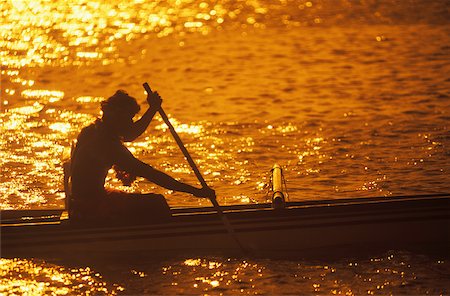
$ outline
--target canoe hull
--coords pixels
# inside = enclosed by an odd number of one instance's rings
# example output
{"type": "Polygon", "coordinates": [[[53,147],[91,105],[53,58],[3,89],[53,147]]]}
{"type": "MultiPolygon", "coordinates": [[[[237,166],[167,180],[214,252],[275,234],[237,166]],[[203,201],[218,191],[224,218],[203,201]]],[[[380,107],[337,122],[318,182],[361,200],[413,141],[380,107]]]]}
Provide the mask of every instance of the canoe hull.
{"type": "MultiPolygon", "coordinates": [[[[225,212],[233,227],[238,239],[245,249],[245,254],[267,257],[296,257],[296,258],[350,255],[372,251],[401,250],[408,250],[445,255],[450,245],[450,215],[449,206],[450,197],[440,197],[403,200],[393,200],[373,201],[367,200],[347,202],[329,201],[314,204],[302,203],[293,203],[285,210],[274,210],[268,207],[238,207],[225,212]]],[[[126,256],[130,254],[153,257],[217,255],[236,256],[244,254],[230,236],[217,215],[211,211],[186,211],[174,213],[172,221],[162,224],[138,226],[114,226],[88,227],[62,222],[53,222],[47,225],[41,222],[30,225],[16,224],[2,227],[2,257],[37,257],[44,258],[126,256]]]]}

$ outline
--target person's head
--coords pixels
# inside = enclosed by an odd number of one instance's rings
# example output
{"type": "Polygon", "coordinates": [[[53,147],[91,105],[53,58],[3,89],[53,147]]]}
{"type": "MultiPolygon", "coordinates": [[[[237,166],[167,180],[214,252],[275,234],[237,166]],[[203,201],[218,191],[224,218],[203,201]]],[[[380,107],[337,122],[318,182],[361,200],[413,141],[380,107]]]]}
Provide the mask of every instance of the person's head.
{"type": "Polygon", "coordinates": [[[133,122],[133,117],[140,111],[140,107],[135,98],[129,96],[127,92],[123,90],[118,90],[114,95],[110,97],[106,100],[101,103],[101,109],[103,113],[102,117],[103,121],[109,125],[119,136],[123,136],[124,134],[128,132],[131,127],[133,122]]]}

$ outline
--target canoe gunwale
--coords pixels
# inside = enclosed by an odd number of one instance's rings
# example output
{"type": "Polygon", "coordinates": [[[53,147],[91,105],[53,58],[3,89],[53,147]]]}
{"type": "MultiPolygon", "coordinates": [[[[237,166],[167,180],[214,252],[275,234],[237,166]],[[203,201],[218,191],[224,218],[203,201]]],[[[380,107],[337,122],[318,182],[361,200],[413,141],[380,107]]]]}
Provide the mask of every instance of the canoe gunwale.
{"type": "MultiPolygon", "coordinates": [[[[312,200],[286,203],[286,208],[275,210],[281,212],[292,209],[301,208],[325,207],[370,204],[390,203],[401,202],[401,203],[428,200],[446,200],[450,201],[450,193],[433,194],[410,196],[379,197],[359,198],[330,199],[320,200],[312,200]]],[[[1,227],[13,224],[26,225],[27,223],[40,222],[60,221],[63,214],[66,213],[65,209],[49,209],[47,210],[2,210],[0,216],[0,225],[1,227]]],[[[266,210],[273,211],[271,203],[261,203],[259,204],[253,204],[222,206],[222,209],[225,214],[230,214],[236,212],[247,212],[262,211],[266,210]]],[[[177,217],[186,216],[216,214],[214,207],[175,207],[171,209],[172,216],[177,217]]]]}

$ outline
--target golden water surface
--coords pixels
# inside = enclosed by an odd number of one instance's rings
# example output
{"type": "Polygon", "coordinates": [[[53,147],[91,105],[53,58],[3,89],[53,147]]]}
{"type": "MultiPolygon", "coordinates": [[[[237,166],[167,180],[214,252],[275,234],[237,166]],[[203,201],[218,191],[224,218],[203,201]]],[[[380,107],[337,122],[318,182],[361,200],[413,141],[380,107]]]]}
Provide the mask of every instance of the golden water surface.
{"type": "MultiPolygon", "coordinates": [[[[287,181],[290,200],[402,195],[449,192],[449,153],[450,68],[448,12],[446,1],[329,1],[279,0],[215,1],[181,0],[159,1],[42,1],[0,0],[1,111],[0,116],[0,209],[63,208],[62,166],[79,131],[100,115],[99,103],[119,89],[125,89],[142,103],[142,113],[146,106],[142,83],[146,81],[163,96],[164,108],[210,186],[217,191],[219,204],[256,203],[267,201],[268,172],[274,163],[282,164],[287,181]]],[[[332,264],[301,262],[244,261],[226,258],[202,258],[139,266],[115,266],[107,280],[90,267],[71,267],[24,259],[1,259],[2,280],[0,292],[69,294],[92,293],[173,293],[253,294],[302,291],[306,293],[342,294],[390,292],[407,293],[449,293],[436,274],[448,274],[448,263],[407,254],[393,264],[387,254],[382,261],[363,261],[357,268],[347,262],[332,264]]],[[[127,146],[137,157],[185,182],[197,184],[195,177],[160,118],[156,117],[146,133],[127,146]]],[[[140,178],[130,187],[122,186],[111,171],[107,186],[129,191],[164,193],[170,205],[207,206],[209,202],[159,188],[140,178]]]]}

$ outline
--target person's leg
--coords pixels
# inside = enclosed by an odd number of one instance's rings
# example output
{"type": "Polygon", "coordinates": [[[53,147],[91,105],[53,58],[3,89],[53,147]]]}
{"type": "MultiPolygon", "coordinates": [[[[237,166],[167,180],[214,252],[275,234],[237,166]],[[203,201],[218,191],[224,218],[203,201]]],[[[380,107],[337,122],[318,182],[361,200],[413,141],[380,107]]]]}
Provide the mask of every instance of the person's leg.
{"type": "Polygon", "coordinates": [[[143,222],[147,221],[152,222],[164,222],[170,219],[171,216],[170,209],[163,195],[155,194],[128,194],[129,200],[127,200],[128,205],[129,204],[128,208],[135,216],[137,220],[143,222]]]}
{"type": "Polygon", "coordinates": [[[103,206],[104,203],[102,198],[98,197],[84,197],[82,198],[74,199],[71,203],[69,210],[69,217],[71,223],[88,225],[92,225],[100,223],[109,216],[108,209],[103,206]]]}
{"type": "Polygon", "coordinates": [[[125,224],[156,223],[168,221],[171,216],[169,207],[163,195],[155,194],[141,194],[118,192],[110,192],[106,201],[108,204],[107,208],[112,216],[112,220],[116,221],[120,221],[125,224]]]}

